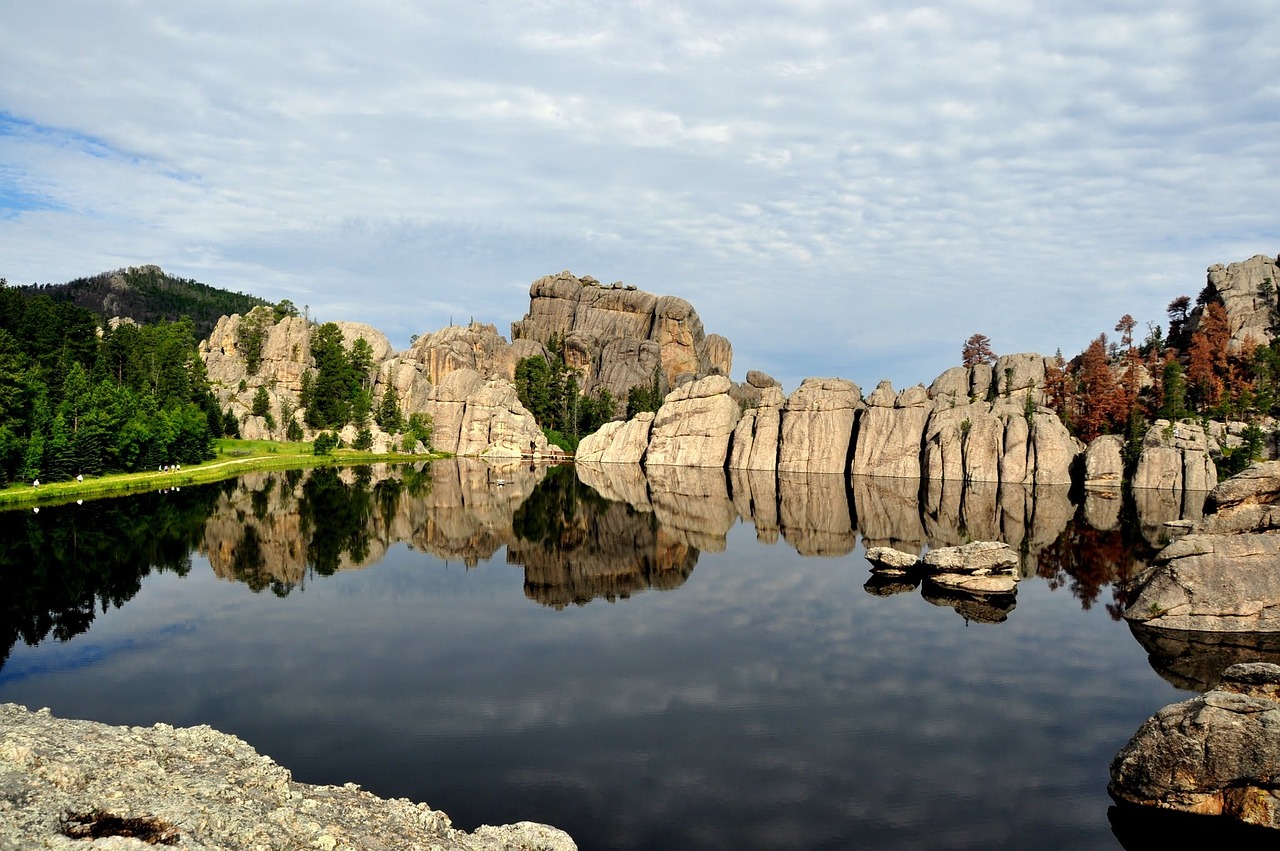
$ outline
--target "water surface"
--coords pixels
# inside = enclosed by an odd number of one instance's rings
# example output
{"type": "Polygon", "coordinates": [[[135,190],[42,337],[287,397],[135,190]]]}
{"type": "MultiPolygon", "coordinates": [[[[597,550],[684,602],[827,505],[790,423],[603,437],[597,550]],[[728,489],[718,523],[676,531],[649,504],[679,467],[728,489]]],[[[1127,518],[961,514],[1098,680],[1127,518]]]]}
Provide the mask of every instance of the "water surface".
{"type": "Polygon", "coordinates": [[[1081,501],[1062,490],[929,487],[893,480],[725,475],[723,471],[505,468],[454,460],[430,466],[258,474],[220,485],[1,515],[0,699],[115,724],[209,724],[242,737],[309,783],[356,783],[380,795],[427,801],[465,827],[527,819],[563,826],[586,849],[707,848],[1118,848],[1105,791],[1110,759],[1149,714],[1208,685],[1226,659],[1267,657],[1274,647],[1200,646],[1163,636],[1140,643],[1119,617],[1123,580],[1138,572],[1166,536],[1163,523],[1199,506],[1181,495],[1081,501]],[[1025,578],[1012,600],[951,599],[926,588],[870,585],[864,547],[887,544],[914,551],[971,539],[1004,539],[1021,551],[1025,578]]]}

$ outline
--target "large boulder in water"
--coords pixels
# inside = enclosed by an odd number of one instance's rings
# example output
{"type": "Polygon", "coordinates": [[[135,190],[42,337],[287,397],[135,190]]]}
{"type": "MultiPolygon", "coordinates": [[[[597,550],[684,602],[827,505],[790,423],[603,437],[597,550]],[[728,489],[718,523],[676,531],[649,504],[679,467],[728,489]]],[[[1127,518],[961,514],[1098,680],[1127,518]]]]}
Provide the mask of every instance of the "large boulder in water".
{"type": "Polygon", "coordinates": [[[1280,830],[1280,666],[1267,663],[1248,663],[1229,666],[1217,687],[1204,695],[1166,707],[1146,722],[1112,761],[1109,791],[1117,800],[1138,805],[1205,815],[1225,816],[1249,824],[1280,830]]]}

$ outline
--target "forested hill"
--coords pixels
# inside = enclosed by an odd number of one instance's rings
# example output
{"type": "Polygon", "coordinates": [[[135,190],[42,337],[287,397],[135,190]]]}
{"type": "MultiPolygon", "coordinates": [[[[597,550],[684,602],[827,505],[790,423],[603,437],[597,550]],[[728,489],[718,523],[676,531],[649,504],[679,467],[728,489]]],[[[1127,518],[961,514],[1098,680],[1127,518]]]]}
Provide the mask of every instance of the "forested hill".
{"type": "Polygon", "coordinates": [[[269,304],[265,299],[212,287],[194,280],[172,277],[154,264],[107,272],[61,284],[35,285],[14,287],[28,295],[45,294],[56,302],[68,302],[91,311],[106,320],[116,316],[132,318],[140,324],[151,324],[161,320],[175,321],[184,315],[192,319],[197,338],[208,337],[221,316],[235,313],[246,314],[255,306],[269,304]]]}

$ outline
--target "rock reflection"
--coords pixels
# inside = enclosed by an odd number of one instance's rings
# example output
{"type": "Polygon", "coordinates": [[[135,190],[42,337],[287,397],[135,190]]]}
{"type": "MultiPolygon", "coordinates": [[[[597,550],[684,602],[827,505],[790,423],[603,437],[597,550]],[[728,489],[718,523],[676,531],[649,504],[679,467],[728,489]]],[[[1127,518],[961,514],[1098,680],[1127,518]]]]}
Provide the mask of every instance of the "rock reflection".
{"type": "MultiPolygon", "coordinates": [[[[864,547],[887,546],[913,555],[974,540],[1004,541],[1019,550],[1023,576],[1036,575],[1074,595],[1086,609],[1102,603],[1115,618],[1124,610],[1124,588],[1171,533],[1165,523],[1199,514],[1202,495],[1151,490],[1130,495],[1090,493],[1077,505],[1066,488],[764,471],[603,464],[548,469],[546,465],[450,459],[412,466],[376,466],[248,474],[235,481],[178,495],[143,512],[141,542],[116,532],[131,525],[115,519],[93,529],[79,528],[81,550],[102,529],[116,552],[192,538],[188,548],[170,558],[135,557],[138,565],[184,563],[192,547],[204,553],[217,576],[284,597],[313,578],[378,562],[397,543],[472,568],[505,552],[507,562],[524,566],[526,595],[540,603],[559,608],[596,599],[621,600],[641,590],[679,588],[704,552],[724,551],[729,531],[741,520],[753,524],[758,540],[772,544],[784,539],[800,555],[841,557],[855,551],[860,533],[864,547]],[[159,518],[199,492],[206,502],[176,538],[154,532],[170,522],[159,518]]],[[[1012,609],[1011,600],[958,599],[926,584],[925,596],[977,621],[1002,621],[1012,609]]],[[[78,527],[49,527],[52,510],[40,515],[9,513],[4,518],[15,528],[33,524],[59,541],[55,555],[78,527]]],[[[7,564],[39,563],[39,557],[21,549],[30,531],[5,534],[7,564]]],[[[888,595],[918,588],[913,581],[872,579],[864,585],[869,594],[888,595]]],[[[81,517],[114,506],[155,502],[159,495],[82,507],[81,517]]],[[[45,608],[46,632],[77,620],[70,610],[55,617],[45,608]]],[[[42,627],[7,627],[9,640],[42,627]]],[[[63,608],[85,609],[81,595],[63,608]]],[[[93,559],[114,564],[114,556],[98,554],[93,559]]]]}
{"type": "Polygon", "coordinates": [[[711,552],[720,552],[726,549],[728,532],[737,521],[738,515],[729,496],[727,478],[723,469],[664,466],[654,466],[647,470],[651,499],[658,522],[670,536],[696,549],[711,552]]]}
{"type": "Polygon", "coordinates": [[[943,587],[926,579],[921,586],[921,592],[924,599],[935,606],[952,608],[967,622],[996,624],[1005,622],[1016,606],[1016,594],[996,594],[974,595],[967,594],[943,587]]]}
{"type": "Polygon", "coordinates": [[[739,469],[731,469],[730,474],[731,491],[736,512],[745,520],[753,524],[756,530],[758,542],[771,545],[777,543],[780,537],[777,479],[773,471],[739,469]]]}
{"type": "Polygon", "coordinates": [[[1174,687],[1188,691],[1205,692],[1217,686],[1223,671],[1232,664],[1247,662],[1267,662],[1280,664],[1280,633],[1232,633],[1198,632],[1152,628],[1140,623],[1130,622],[1129,627],[1135,638],[1147,652],[1151,668],[1174,687]]]}
{"type": "Polygon", "coordinates": [[[886,546],[916,555],[920,554],[927,538],[920,507],[920,482],[914,479],[853,476],[852,481],[854,503],[857,509],[857,516],[865,547],[886,546]]]}
{"type": "Polygon", "coordinates": [[[802,473],[778,473],[779,523],[782,536],[800,554],[806,556],[841,556],[852,552],[857,543],[853,513],[853,506],[846,484],[846,477],[840,474],[802,473]]]}
{"type": "Polygon", "coordinates": [[[695,567],[699,552],[680,537],[667,534],[653,513],[636,511],[625,503],[607,501],[591,488],[581,484],[569,468],[557,468],[547,477],[514,515],[515,540],[508,546],[507,561],[525,567],[525,593],[530,599],[561,610],[570,604],[582,605],[600,597],[612,602],[647,589],[671,590],[682,585],[695,567]]]}

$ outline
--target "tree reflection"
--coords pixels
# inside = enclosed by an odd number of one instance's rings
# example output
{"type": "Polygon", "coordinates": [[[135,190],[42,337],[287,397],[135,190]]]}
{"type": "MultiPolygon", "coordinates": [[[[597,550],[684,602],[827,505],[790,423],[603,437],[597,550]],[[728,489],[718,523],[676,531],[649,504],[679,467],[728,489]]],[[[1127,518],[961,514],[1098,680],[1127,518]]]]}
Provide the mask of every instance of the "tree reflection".
{"type": "Polygon", "coordinates": [[[1052,589],[1067,588],[1085,610],[1091,609],[1098,601],[1105,587],[1110,587],[1111,598],[1105,608],[1113,620],[1120,620],[1127,604],[1126,590],[1131,580],[1146,566],[1146,560],[1156,551],[1138,532],[1137,520],[1130,503],[1125,509],[1126,521],[1111,529],[1097,529],[1078,514],[1056,539],[1035,553],[1036,574],[1045,580],[1052,589]]]}
{"type": "Polygon", "coordinates": [[[18,639],[32,646],[50,636],[63,642],[86,631],[94,621],[98,608],[120,607],[138,593],[142,580],[152,569],[185,575],[191,567],[190,554],[202,541],[203,529],[220,490],[215,485],[42,509],[39,513],[14,511],[0,513],[0,661],[1,667],[18,639]]]}

